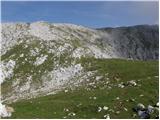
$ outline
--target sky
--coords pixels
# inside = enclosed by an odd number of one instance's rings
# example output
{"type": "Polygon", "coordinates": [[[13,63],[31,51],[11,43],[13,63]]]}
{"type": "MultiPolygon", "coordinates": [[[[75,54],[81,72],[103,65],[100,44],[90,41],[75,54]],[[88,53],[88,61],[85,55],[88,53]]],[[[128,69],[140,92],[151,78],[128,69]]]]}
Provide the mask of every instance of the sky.
{"type": "Polygon", "coordinates": [[[145,1],[141,2],[135,1],[119,1],[121,2],[115,1],[97,1],[91,2],[81,1],[77,2],[73,1],[68,2],[64,1],[44,1],[39,2],[33,1],[2,1],[1,4],[1,21],[4,22],[29,22],[44,21],[56,23],[69,23],[81,25],[93,28],[109,27],[128,26],[144,24],[158,24],[159,20],[158,6],[158,2],[154,1],[150,2],[145,1]]]}

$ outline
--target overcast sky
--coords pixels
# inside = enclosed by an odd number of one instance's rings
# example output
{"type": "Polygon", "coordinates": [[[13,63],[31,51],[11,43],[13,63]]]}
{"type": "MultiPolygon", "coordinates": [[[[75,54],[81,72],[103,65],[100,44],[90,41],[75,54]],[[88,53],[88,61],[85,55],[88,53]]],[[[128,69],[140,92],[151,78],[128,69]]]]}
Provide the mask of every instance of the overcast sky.
{"type": "Polygon", "coordinates": [[[10,2],[12,1],[5,2],[3,1],[1,5],[2,7],[2,14],[1,18],[2,22],[24,22],[45,21],[59,23],[70,23],[83,25],[85,26],[97,28],[102,27],[107,27],[112,26],[110,27],[123,26],[128,26],[142,24],[158,24],[158,2],[154,1],[155,2],[135,2],[137,1],[131,2],[114,2],[108,2],[110,1],[102,2],[63,2],[50,1],[42,2],[26,2],[18,1],[10,2]]]}

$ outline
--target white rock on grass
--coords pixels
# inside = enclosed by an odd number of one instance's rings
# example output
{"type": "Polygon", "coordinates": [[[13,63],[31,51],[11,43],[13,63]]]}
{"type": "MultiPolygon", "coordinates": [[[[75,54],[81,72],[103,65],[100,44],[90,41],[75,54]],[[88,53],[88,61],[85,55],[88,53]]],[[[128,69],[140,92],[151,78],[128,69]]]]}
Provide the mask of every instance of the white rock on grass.
{"type": "Polygon", "coordinates": [[[1,73],[1,84],[6,78],[10,78],[13,74],[13,70],[16,64],[16,62],[12,60],[7,61],[9,62],[2,62],[1,65],[2,70],[1,73]]]}
{"type": "Polygon", "coordinates": [[[98,99],[96,98],[98,97],[93,97],[94,100],[98,99]]]}
{"type": "Polygon", "coordinates": [[[40,50],[36,47],[35,48],[30,50],[30,54],[31,56],[35,56],[39,54],[40,50]]]}
{"type": "Polygon", "coordinates": [[[74,50],[72,54],[72,57],[79,58],[84,55],[86,54],[85,49],[83,48],[78,48],[74,50]]]}
{"type": "Polygon", "coordinates": [[[104,105],[103,110],[108,110],[109,109],[106,105],[105,107],[104,105]]]}
{"type": "Polygon", "coordinates": [[[132,80],[128,82],[130,84],[128,85],[136,86],[138,84],[134,81],[136,80],[132,80]]]}
{"type": "Polygon", "coordinates": [[[0,102],[0,117],[11,117],[12,113],[13,112],[14,112],[13,108],[9,107],[7,107],[0,102]]]}
{"type": "Polygon", "coordinates": [[[120,112],[121,111],[116,111],[116,114],[119,114],[120,112]]]}
{"type": "Polygon", "coordinates": [[[66,93],[69,91],[67,90],[63,91],[66,93]]]}
{"type": "Polygon", "coordinates": [[[124,110],[127,111],[128,111],[128,109],[124,107],[124,110]]]}
{"type": "Polygon", "coordinates": [[[159,78],[159,76],[154,76],[155,78],[159,78]]]}
{"type": "Polygon", "coordinates": [[[125,86],[122,84],[118,84],[119,89],[120,88],[124,88],[125,86]]]}
{"type": "Polygon", "coordinates": [[[121,98],[117,97],[116,96],[116,100],[119,100],[121,98]]]}
{"type": "Polygon", "coordinates": [[[45,56],[37,57],[35,62],[34,65],[38,65],[36,66],[43,64],[46,59],[47,59],[48,55],[43,55],[45,56]]]}
{"type": "Polygon", "coordinates": [[[105,115],[104,114],[104,118],[109,119],[110,119],[110,118],[109,114],[105,115]]]}
{"type": "Polygon", "coordinates": [[[141,103],[139,103],[138,105],[137,103],[137,108],[140,110],[142,110],[146,107],[141,103]]]}
{"type": "Polygon", "coordinates": [[[149,113],[153,113],[154,111],[154,107],[150,105],[148,105],[147,109],[149,113]]]}
{"type": "Polygon", "coordinates": [[[98,107],[98,112],[101,112],[102,110],[102,108],[100,107],[98,107]]]}
{"type": "Polygon", "coordinates": [[[64,108],[64,111],[68,112],[69,110],[70,109],[64,108]]]}
{"type": "Polygon", "coordinates": [[[23,52],[20,56],[20,57],[24,57],[24,56],[23,52]]]}
{"type": "Polygon", "coordinates": [[[159,107],[159,102],[157,102],[156,106],[159,107]]]}
{"type": "Polygon", "coordinates": [[[67,115],[69,116],[73,116],[77,115],[73,112],[72,112],[67,115]]]}
{"type": "Polygon", "coordinates": [[[96,76],[96,80],[99,80],[103,78],[103,76],[96,76]]]}
{"type": "Polygon", "coordinates": [[[142,97],[145,95],[141,94],[138,96],[142,97]]]}

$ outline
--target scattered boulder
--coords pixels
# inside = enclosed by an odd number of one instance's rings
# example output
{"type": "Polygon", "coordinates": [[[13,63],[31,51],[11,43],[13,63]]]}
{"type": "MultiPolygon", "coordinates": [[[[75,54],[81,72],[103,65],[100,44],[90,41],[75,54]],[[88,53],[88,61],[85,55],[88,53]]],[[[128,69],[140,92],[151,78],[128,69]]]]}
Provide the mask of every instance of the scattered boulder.
{"type": "Polygon", "coordinates": [[[103,110],[108,110],[109,109],[106,105],[105,107],[104,105],[103,110]]]}
{"type": "Polygon", "coordinates": [[[147,111],[143,111],[139,110],[138,112],[138,116],[142,119],[149,119],[150,117],[149,113],[147,111]]]}
{"type": "Polygon", "coordinates": [[[110,118],[109,114],[105,115],[104,114],[104,118],[109,119],[110,119],[110,118]]]}
{"type": "Polygon", "coordinates": [[[156,106],[159,107],[159,102],[157,102],[156,106]]]}
{"type": "Polygon", "coordinates": [[[116,100],[119,100],[121,98],[117,97],[116,96],[116,100]]]}
{"type": "Polygon", "coordinates": [[[127,111],[128,111],[128,109],[124,107],[124,110],[127,111]]]}
{"type": "Polygon", "coordinates": [[[11,117],[12,113],[13,111],[14,113],[14,109],[11,107],[4,105],[1,103],[0,104],[0,117],[11,117]]]}
{"type": "Polygon", "coordinates": [[[141,103],[140,102],[137,106],[137,109],[140,110],[144,110],[145,108],[145,106],[141,103]]]}
{"type": "Polygon", "coordinates": [[[136,86],[138,84],[134,81],[136,80],[130,80],[132,81],[128,81],[128,85],[131,86],[136,86]]]}
{"type": "Polygon", "coordinates": [[[69,92],[67,91],[69,90],[64,90],[65,93],[69,92]]]}
{"type": "Polygon", "coordinates": [[[101,112],[102,110],[102,108],[100,107],[98,107],[98,112],[101,112]]]}
{"type": "Polygon", "coordinates": [[[137,105],[134,109],[133,107],[133,112],[134,110],[137,114],[139,118],[143,119],[156,118],[156,119],[159,118],[159,109],[156,108],[158,107],[154,107],[150,105],[146,106],[148,107],[146,109],[145,106],[141,103],[137,104],[137,105]]]}
{"type": "Polygon", "coordinates": [[[142,97],[145,95],[141,94],[138,96],[142,97]]]}
{"type": "Polygon", "coordinates": [[[96,98],[98,97],[93,97],[94,100],[98,99],[96,98]]]}
{"type": "Polygon", "coordinates": [[[154,111],[154,107],[150,105],[148,105],[147,110],[148,113],[153,113],[154,111]]]}
{"type": "Polygon", "coordinates": [[[120,88],[124,88],[125,86],[122,84],[118,84],[119,89],[120,88]]]}

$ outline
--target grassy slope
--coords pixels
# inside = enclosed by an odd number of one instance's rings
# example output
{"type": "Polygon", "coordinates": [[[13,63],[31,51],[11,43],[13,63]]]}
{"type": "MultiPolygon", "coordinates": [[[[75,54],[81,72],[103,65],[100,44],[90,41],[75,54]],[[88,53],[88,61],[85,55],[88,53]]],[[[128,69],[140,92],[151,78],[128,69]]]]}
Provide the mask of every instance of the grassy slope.
{"type": "MultiPolygon", "coordinates": [[[[106,114],[110,114],[110,118],[133,118],[133,113],[132,108],[138,104],[136,103],[142,103],[145,105],[154,105],[158,100],[158,78],[154,77],[158,75],[158,61],[151,61],[147,62],[137,61],[132,61],[113,59],[110,60],[102,59],[82,58],[79,62],[83,65],[86,71],[98,70],[97,76],[104,76],[99,82],[95,84],[95,88],[85,85],[80,87],[75,90],[70,90],[66,93],[62,91],[55,95],[51,95],[34,99],[28,100],[23,100],[9,105],[16,109],[11,118],[65,118],[63,117],[70,118],[102,118],[106,114]],[[124,88],[118,88],[117,85],[121,82],[125,83],[130,80],[136,80],[138,86],[127,86],[124,88]],[[101,110],[103,111],[97,113],[98,107],[107,106],[115,111],[115,112],[111,111],[107,111],[101,110]],[[72,112],[76,114],[75,116],[70,116],[67,114],[72,112]],[[107,78],[109,78],[110,83],[107,85],[107,78]],[[89,97],[97,97],[95,100],[89,97]],[[128,109],[128,111],[124,111],[124,107],[128,109]],[[65,108],[70,110],[68,112],[64,110],[65,108]],[[119,80],[118,82],[115,78],[115,75],[119,80]],[[116,111],[120,111],[120,113],[116,114],[116,111]],[[145,96],[140,97],[141,93],[145,96]],[[116,100],[117,96],[121,99],[116,100]],[[105,73],[109,73],[108,77],[105,73]],[[111,85],[111,89],[107,87],[111,85]],[[131,101],[131,99],[135,99],[135,101],[131,101]],[[90,90],[86,89],[89,88],[90,90]]],[[[89,78],[93,81],[94,81],[94,78],[89,78]]]]}

